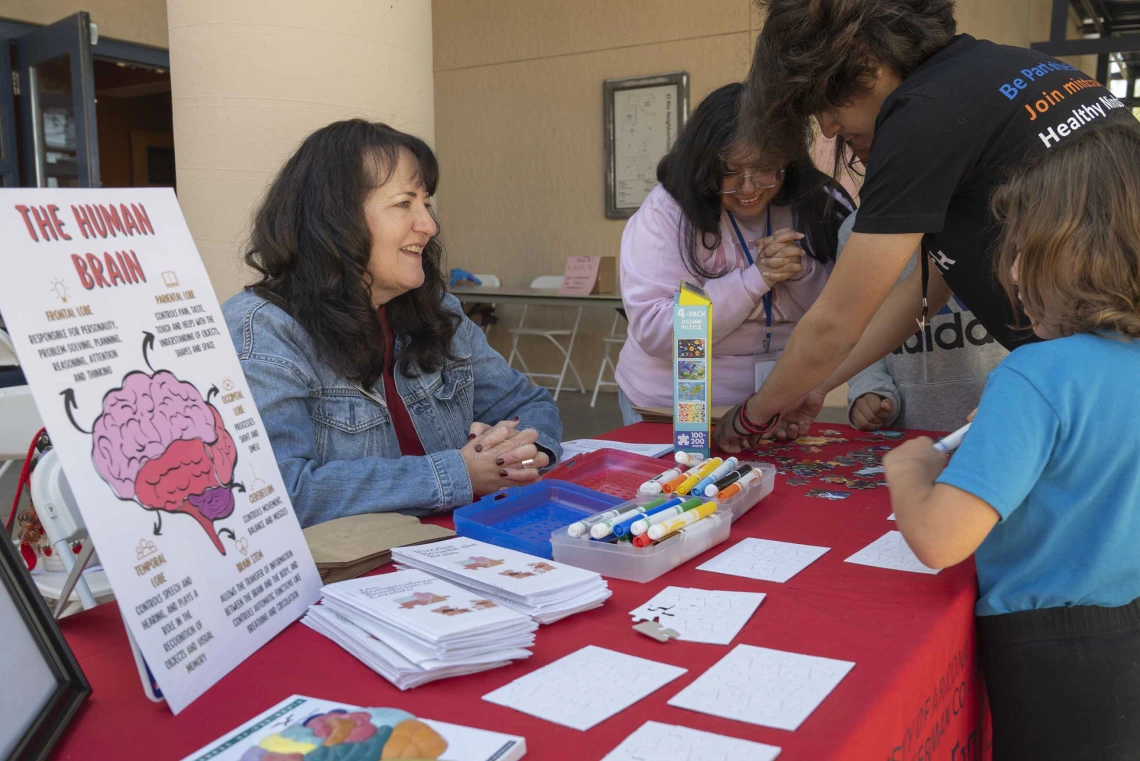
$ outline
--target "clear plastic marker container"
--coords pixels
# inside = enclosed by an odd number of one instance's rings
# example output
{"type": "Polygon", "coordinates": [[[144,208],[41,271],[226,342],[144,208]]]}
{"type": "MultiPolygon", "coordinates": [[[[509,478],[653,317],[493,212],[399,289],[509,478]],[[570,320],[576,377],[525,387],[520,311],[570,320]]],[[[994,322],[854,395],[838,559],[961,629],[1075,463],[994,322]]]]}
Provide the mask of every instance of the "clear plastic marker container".
{"type": "MultiPolygon", "coordinates": [[[[747,462],[763,476],[735,497],[721,502],[712,497],[705,500],[718,502],[717,512],[684,528],[659,542],[644,548],[635,547],[629,542],[612,543],[590,539],[588,535],[571,539],[564,527],[551,534],[553,560],[596,572],[607,577],[639,582],[651,581],[729,538],[732,523],[773,491],[777,469],[770,463],[747,462]]],[[[618,507],[623,511],[655,501],[672,495],[640,495],[618,507]]]]}

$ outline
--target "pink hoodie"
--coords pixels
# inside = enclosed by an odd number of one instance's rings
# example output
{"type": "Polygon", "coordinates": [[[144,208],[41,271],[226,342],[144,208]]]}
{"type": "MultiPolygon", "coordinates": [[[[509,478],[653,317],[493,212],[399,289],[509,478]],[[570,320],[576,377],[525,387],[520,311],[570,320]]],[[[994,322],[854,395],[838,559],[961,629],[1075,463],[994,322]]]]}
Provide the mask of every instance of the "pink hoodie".
{"type": "MultiPolygon", "coordinates": [[[[703,287],[713,300],[712,405],[736,404],[754,391],[754,352],[762,350],[766,323],[761,299],[769,290],[757,266],[749,266],[726,213],[722,213],[720,228],[722,242],[706,261],[705,266],[714,271],[732,270],[722,277],[706,280],[688,273],[679,250],[680,207],[659,184],[628,222],[623,233],[620,258],[622,296],[629,320],[628,337],[617,364],[616,378],[625,395],[637,406],[671,406],[673,402],[672,359],[673,300],[682,279],[703,287]]],[[[822,291],[832,267],[806,255],[801,259],[806,269],[797,277],[777,284],[774,289],[771,355],[782,351],[795,325],[822,291]]],[[[750,221],[736,219],[755,259],[757,239],[765,235],[765,215],[750,221]]],[[[771,206],[772,230],[792,226],[791,208],[785,206],[771,206]]]]}

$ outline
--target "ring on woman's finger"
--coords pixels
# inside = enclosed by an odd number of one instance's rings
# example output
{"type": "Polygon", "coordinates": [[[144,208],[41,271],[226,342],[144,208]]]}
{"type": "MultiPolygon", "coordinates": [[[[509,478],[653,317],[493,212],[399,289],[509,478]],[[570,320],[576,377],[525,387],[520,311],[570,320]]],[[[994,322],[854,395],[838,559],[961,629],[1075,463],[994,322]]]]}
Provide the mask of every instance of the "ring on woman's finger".
{"type": "Polygon", "coordinates": [[[529,458],[524,460],[520,462],[521,467],[526,468],[530,468],[534,466],[535,459],[529,458]]]}

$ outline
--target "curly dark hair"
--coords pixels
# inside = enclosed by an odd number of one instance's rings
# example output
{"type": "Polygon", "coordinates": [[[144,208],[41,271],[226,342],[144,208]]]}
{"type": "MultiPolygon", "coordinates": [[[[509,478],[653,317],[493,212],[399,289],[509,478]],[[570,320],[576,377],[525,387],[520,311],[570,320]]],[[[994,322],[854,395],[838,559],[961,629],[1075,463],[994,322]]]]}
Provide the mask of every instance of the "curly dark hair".
{"type": "MultiPolygon", "coordinates": [[[[734,131],[743,88],[742,83],[730,83],[712,92],[696,108],[668,152],[657,165],[657,179],[682,209],[682,222],[679,228],[679,244],[687,269],[693,276],[707,279],[725,276],[728,272],[711,272],[703,264],[703,252],[714,251],[721,243],[720,222],[723,206],[719,188],[725,172],[725,157],[735,145],[734,131]]],[[[808,158],[786,162],[783,187],[770,204],[792,206],[794,227],[805,234],[808,253],[823,263],[836,257],[838,228],[854,207],[854,203],[843,188],[813,166],[808,158]]]]}
{"type": "Polygon", "coordinates": [[[903,79],[952,40],[956,33],[954,0],[755,0],[758,7],[766,13],[766,20],[757,41],[750,71],[746,83],[737,137],[761,146],[764,150],[794,157],[806,153],[812,138],[812,116],[831,107],[844,106],[854,97],[866,91],[878,67],[887,67],[903,79]]]}
{"type": "MultiPolygon", "coordinates": [[[[429,194],[435,193],[439,177],[437,157],[424,141],[384,124],[355,119],[333,123],[311,134],[277,174],[255,215],[250,241],[244,259],[262,278],[247,287],[289,313],[307,331],[319,356],[348,379],[369,388],[380,378],[385,360],[381,328],[371,300],[369,262],[373,241],[362,209],[369,193],[392,178],[402,153],[408,153],[417,162],[417,178],[429,194]]],[[[424,283],[385,305],[392,329],[407,338],[398,364],[406,375],[437,371],[449,357],[449,345],[459,325],[459,317],[441,305],[446,292],[442,271],[443,250],[437,233],[422,251],[424,283]]]]}

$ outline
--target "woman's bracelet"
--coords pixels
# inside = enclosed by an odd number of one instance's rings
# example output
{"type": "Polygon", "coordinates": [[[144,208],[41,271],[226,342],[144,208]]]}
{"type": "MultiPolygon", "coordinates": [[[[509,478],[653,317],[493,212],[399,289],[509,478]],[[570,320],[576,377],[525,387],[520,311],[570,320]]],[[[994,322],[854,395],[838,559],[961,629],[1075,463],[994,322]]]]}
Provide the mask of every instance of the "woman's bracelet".
{"type": "Polygon", "coordinates": [[[762,435],[771,429],[778,422],[780,415],[778,412],[761,425],[758,425],[749,418],[745,410],[748,403],[753,395],[747,398],[738,408],[737,414],[733,422],[733,426],[739,434],[742,428],[749,435],[762,435]]]}

